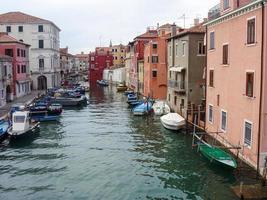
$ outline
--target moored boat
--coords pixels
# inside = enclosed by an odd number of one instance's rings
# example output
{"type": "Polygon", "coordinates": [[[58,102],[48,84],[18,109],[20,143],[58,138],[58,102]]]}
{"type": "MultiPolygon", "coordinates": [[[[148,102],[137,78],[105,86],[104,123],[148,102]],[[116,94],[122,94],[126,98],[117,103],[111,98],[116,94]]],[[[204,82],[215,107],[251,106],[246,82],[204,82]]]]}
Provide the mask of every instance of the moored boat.
{"type": "Polygon", "coordinates": [[[8,121],[6,121],[3,119],[1,119],[0,122],[0,143],[6,139],[8,135],[7,132],[8,129],[10,125],[8,121]]]}
{"type": "Polygon", "coordinates": [[[8,131],[9,139],[12,140],[16,140],[31,136],[39,132],[39,122],[31,122],[30,120],[29,111],[17,111],[13,113],[12,118],[12,126],[8,128],[7,133],[8,131]]]}
{"type": "Polygon", "coordinates": [[[136,115],[145,115],[151,113],[152,109],[152,104],[149,100],[148,102],[145,102],[141,104],[136,106],[136,107],[133,108],[133,114],[136,115]]]}
{"type": "Polygon", "coordinates": [[[127,86],[124,84],[120,83],[117,87],[117,92],[123,92],[127,90],[127,86]]]}
{"type": "Polygon", "coordinates": [[[109,86],[109,85],[108,81],[104,80],[97,80],[97,83],[101,86],[109,86]]]}
{"type": "Polygon", "coordinates": [[[160,118],[162,124],[166,129],[173,130],[178,130],[182,128],[185,124],[185,119],[183,117],[176,113],[170,113],[165,115],[160,118]]]}
{"type": "Polygon", "coordinates": [[[158,101],[153,104],[153,108],[155,115],[160,115],[158,116],[162,115],[165,115],[169,113],[170,113],[170,108],[166,102],[162,101],[158,101]]]}

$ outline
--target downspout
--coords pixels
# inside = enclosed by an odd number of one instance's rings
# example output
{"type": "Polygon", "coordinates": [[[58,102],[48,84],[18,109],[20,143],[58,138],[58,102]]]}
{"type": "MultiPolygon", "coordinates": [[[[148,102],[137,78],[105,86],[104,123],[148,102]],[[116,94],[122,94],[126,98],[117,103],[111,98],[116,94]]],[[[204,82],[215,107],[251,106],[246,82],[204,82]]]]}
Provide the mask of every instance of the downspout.
{"type": "Polygon", "coordinates": [[[263,1],[262,4],[262,33],[261,50],[261,71],[260,88],[260,98],[259,115],[259,119],[258,136],[258,144],[257,161],[257,175],[261,174],[260,173],[260,166],[259,168],[260,160],[260,150],[261,132],[261,124],[262,109],[262,105],[263,81],[263,77],[264,59],[264,38],[265,20],[265,6],[263,1]]]}
{"type": "MultiPolygon", "coordinates": [[[[205,63],[205,86],[204,84],[205,90],[205,113],[207,110],[207,86],[208,86],[207,81],[207,77],[208,69],[207,62],[208,56],[207,58],[208,52],[208,27],[206,24],[206,37],[205,35],[206,39],[206,45],[205,50],[206,50],[205,54],[206,52],[205,63]]],[[[206,117],[204,118],[206,118],[204,124],[204,129],[206,132],[206,126],[207,114],[206,112],[206,117]]]]}

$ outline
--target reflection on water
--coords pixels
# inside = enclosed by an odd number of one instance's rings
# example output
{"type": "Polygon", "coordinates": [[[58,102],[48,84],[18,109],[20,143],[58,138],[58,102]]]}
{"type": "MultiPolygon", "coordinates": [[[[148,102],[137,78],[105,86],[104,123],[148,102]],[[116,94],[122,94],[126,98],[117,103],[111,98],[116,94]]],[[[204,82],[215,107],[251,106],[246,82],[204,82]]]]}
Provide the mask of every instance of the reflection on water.
{"type": "Polygon", "coordinates": [[[134,117],[128,109],[124,95],[115,93],[115,88],[103,88],[97,87],[92,90],[89,96],[90,103],[87,107],[74,110],[70,109],[64,110],[63,115],[58,123],[47,123],[41,124],[41,132],[36,138],[14,145],[4,142],[0,147],[0,199],[123,199],[216,199],[235,199],[229,187],[236,182],[231,172],[222,170],[211,165],[195,151],[191,147],[191,137],[182,133],[177,133],[165,130],[161,125],[158,117],[134,117]]]}

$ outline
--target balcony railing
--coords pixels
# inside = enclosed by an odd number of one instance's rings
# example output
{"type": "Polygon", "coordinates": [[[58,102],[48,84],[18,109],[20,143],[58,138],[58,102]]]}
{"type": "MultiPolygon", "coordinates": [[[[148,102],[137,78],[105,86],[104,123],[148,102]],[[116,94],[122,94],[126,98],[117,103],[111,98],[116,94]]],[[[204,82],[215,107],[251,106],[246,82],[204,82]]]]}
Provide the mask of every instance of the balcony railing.
{"type": "Polygon", "coordinates": [[[208,13],[208,20],[213,20],[219,17],[220,17],[221,13],[220,15],[220,4],[217,4],[217,5],[211,8],[208,13]]]}
{"type": "Polygon", "coordinates": [[[170,80],[169,79],[168,84],[169,87],[174,89],[180,92],[184,91],[186,90],[186,86],[185,81],[178,81],[174,80],[170,80]]]}

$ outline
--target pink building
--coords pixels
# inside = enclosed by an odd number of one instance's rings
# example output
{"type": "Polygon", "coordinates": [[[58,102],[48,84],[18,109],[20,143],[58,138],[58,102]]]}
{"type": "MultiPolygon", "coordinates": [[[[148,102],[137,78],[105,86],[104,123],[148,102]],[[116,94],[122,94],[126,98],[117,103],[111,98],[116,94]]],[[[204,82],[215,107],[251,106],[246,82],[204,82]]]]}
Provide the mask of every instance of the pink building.
{"type": "Polygon", "coordinates": [[[0,54],[6,55],[12,57],[13,73],[13,80],[12,89],[14,96],[14,98],[20,97],[30,93],[31,91],[31,83],[29,71],[29,45],[17,40],[6,33],[0,33],[0,54]]]}
{"type": "Polygon", "coordinates": [[[206,102],[207,106],[206,129],[209,132],[219,132],[222,137],[218,137],[223,144],[241,146],[240,154],[247,163],[261,171],[267,156],[267,55],[267,8],[264,0],[260,0],[254,1],[250,0],[221,0],[220,5],[210,10],[209,15],[209,20],[207,24],[207,46],[208,50],[207,55],[207,81],[206,102]]]}
{"type": "Polygon", "coordinates": [[[167,39],[170,35],[171,30],[171,26],[169,23],[158,28],[158,36],[152,39],[147,43],[145,44],[144,53],[144,96],[151,97],[158,99],[165,100],[167,93],[167,57],[166,59],[167,51],[167,39]]]}

